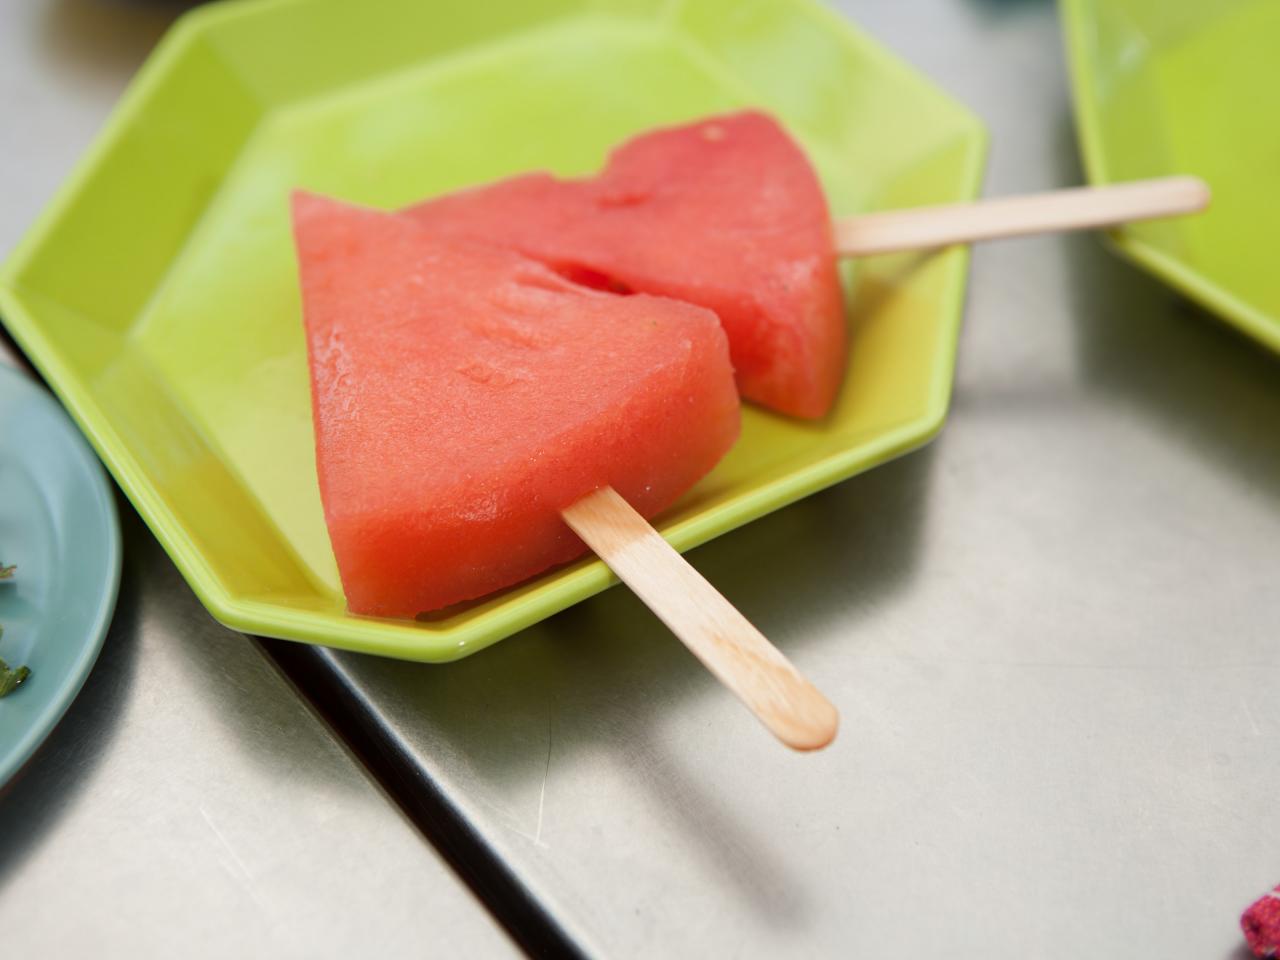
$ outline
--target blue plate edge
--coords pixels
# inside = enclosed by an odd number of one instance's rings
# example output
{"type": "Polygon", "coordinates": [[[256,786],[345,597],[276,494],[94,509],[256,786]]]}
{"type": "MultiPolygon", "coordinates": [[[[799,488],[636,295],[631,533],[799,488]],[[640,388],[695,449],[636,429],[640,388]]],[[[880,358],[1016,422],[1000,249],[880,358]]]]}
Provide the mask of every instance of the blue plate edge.
{"type": "MultiPolygon", "coordinates": [[[[45,708],[27,730],[7,752],[0,753],[0,787],[4,786],[21,770],[56,727],[81,690],[99,656],[115,610],[122,570],[122,546],[118,512],[105,469],[81,432],[62,406],[42,383],[11,367],[0,365],[0,376],[12,378],[41,398],[38,402],[50,404],[63,419],[72,439],[72,445],[84,464],[103,516],[108,575],[89,629],[93,639],[83,647],[69,672],[63,676],[45,708]]],[[[20,690],[10,696],[21,696],[20,690]]]]}

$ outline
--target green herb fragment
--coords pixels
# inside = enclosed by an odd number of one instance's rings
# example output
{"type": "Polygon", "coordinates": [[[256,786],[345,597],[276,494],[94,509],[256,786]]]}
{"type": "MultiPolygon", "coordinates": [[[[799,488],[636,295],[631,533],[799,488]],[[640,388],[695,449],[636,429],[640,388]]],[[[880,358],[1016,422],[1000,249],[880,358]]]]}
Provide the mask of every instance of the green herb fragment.
{"type": "MultiPolygon", "coordinates": [[[[0,698],[9,694],[26,680],[30,675],[30,669],[25,666],[10,668],[6,662],[0,657],[0,698]]],[[[0,581],[12,579],[16,566],[0,564],[0,581]]],[[[0,625],[0,635],[4,628],[0,625]]]]}
{"type": "Polygon", "coordinates": [[[22,666],[15,669],[9,667],[4,660],[0,658],[0,699],[12,692],[30,676],[30,671],[28,667],[22,666]]]}

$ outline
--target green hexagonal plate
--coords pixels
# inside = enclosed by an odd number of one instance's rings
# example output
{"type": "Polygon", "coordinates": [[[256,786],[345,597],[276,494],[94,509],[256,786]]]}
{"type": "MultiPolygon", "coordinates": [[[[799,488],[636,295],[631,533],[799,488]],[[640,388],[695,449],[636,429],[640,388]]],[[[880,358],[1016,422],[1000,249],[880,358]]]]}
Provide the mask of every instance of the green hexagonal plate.
{"type": "MultiPolygon", "coordinates": [[[[600,562],[584,560],[428,622],[383,621],[347,615],[323,521],[314,470],[305,354],[286,195],[295,185],[384,208],[529,168],[576,174],[594,169],[614,142],[645,128],[750,104],[775,112],[810,151],[837,213],[971,199],[979,184],[986,136],[974,117],[827,9],[802,0],[639,0],[424,4],[414,0],[265,0],[206,7],[184,17],[147,63],[79,172],[0,274],[0,309],[10,330],[58,393],[204,603],[222,621],[241,630],[410,659],[440,662],[466,655],[610,585],[612,576],[600,562]]],[[[720,466],[659,520],[660,530],[683,550],[926,442],[944,422],[968,262],[963,249],[932,257],[881,258],[850,271],[853,341],[847,382],[835,413],[814,425],[747,410],[741,440],[720,466]]]]}
{"type": "Polygon", "coordinates": [[[1280,131],[1275,105],[1280,86],[1280,2],[1267,0],[1064,0],[1062,11],[1073,80],[1077,123],[1090,182],[1103,183],[1176,173],[1198,174],[1211,185],[1214,200],[1204,215],[1130,225],[1111,234],[1120,251],[1275,351],[1280,351],[1280,273],[1275,264],[1275,229],[1280,217],[1280,131]]]}

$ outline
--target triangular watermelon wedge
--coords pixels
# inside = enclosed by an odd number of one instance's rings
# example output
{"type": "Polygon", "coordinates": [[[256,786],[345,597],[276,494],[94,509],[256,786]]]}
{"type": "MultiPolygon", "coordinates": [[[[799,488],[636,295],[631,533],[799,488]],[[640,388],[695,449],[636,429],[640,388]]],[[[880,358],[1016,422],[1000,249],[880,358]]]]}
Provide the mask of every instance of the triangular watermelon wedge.
{"type": "Polygon", "coordinates": [[[586,549],[560,519],[561,510],[600,486],[611,485],[646,518],[662,510],[712,468],[737,437],[739,414],[725,336],[711,311],[650,296],[620,297],[585,289],[513,251],[455,238],[442,238],[407,219],[299,192],[292,203],[310,364],[319,486],[330,536],[350,609],[355,613],[403,617],[480,596],[573,558],[586,549]]]}
{"type": "Polygon", "coordinates": [[[751,110],[657,131],[633,139],[616,150],[598,178],[563,180],[535,173],[425,202],[405,211],[418,222],[461,235],[505,244],[548,264],[577,282],[680,299],[714,310],[725,327],[740,389],[746,398],[793,416],[815,418],[827,414],[837,394],[845,366],[846,328],[828,210],[821,187],[803,152],[772,117],[751,110]]]}

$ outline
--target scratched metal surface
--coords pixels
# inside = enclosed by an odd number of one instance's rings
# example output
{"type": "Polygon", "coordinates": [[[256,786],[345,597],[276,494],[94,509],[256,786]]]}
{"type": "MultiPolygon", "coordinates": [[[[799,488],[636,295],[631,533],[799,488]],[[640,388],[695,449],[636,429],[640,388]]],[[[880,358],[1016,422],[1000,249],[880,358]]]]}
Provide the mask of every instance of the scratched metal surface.
{"type": "MultiPolygon", "coordinates": [[[[1104,956],[1231,957],[1239,952],[1238,912],[1280,876],[1277,740],[1280,735],[1280,364],[1084,236],[1008,242],[977,251],[951,421],[932,448],[822,494],[695,551],[691,559],[840,704],[844,723],[837,744],[819,756],[794,756],[775,745],[630,596],[616,589],[469,660],[437,668],[316,652],[317,684],[338,684],[384,746],[471,820],[483,855],[506,863],[586,952],[601,956],[1104,956]]],[[[982,115],[993,133],[988,192],[1006,194],[1079,182],[1059,33],[1052,6],[1033,0],[851,0],[840,7],[982,115]]]]}
{"type": "MultiPolygon", "coordinates": [[[[218,626],[205,612],[131,509],[121,501],[125,569],[117,612],[98,664],[64,720],[25,769],[0,794],[0,955],[7,957],[302,957],[517,956],[492,918],[287,684],[253,641],[218,626]]],[[[0,0],[0,255],[7,250],[61,181],[174,10],[174,6],[76,0],[0,0]]]]}

